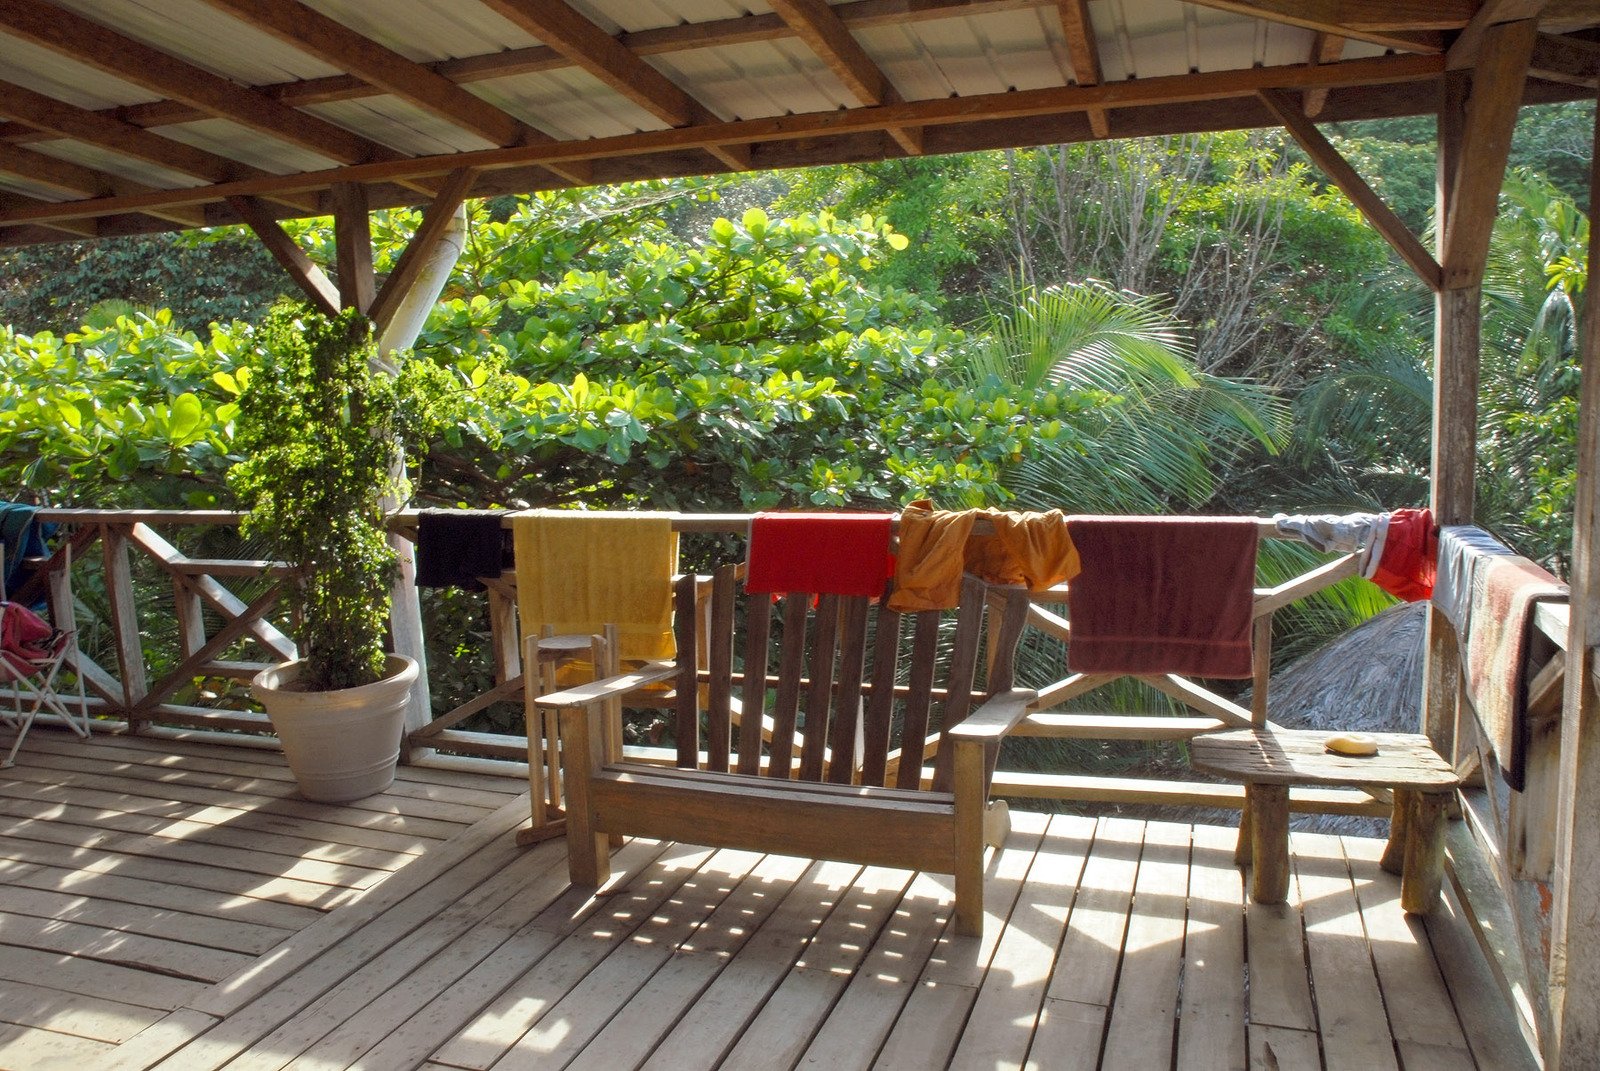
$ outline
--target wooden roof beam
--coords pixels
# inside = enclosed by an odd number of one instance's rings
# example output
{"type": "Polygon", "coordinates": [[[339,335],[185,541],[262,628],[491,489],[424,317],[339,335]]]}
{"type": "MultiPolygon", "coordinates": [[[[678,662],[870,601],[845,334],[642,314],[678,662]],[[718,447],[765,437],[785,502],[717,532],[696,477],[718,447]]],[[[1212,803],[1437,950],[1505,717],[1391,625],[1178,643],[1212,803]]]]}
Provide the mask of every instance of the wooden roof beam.
{"type": "Polygon", "coordinates": [[[1443,52],[1445,45],[1443,30],[1457,30],[1465,26],[1477,9],[1477,0],[1184,0],[1200,6],[1365,41],[1398,50],[1427,53],[1443,52]]]}
{"type": "Polygon", "coordinates": [[[1497,24],[1486,31],[1479,62],[1474,69],[1461,145],[1453,179],[1440,257],[1445,271],[1445,287],[1455,289],[1481,284],[1515,123],[1538,30],[1536,20],[1497,24]]]}
{"type": "Polygon", "coordinates": [[[209,116],[226,118],[344,164],[398,157],[394,151],[315,116],[287,107],[269,96],[243,86],[68,11],[37,0],[0,0],[0,27],[12,35],[94,67],[146,89],[179,100],[209,116]]]}
{"type": "Polygon", "coordinates": [[[469,192],[477,174],[472,168],[461,168],[451,173],[438,194],[425,210],[420,225],[372,303],[369,314],[377,326],[376,335],[381,336],[398,310],[403,299],[415,284],[432,251],[439,243],[451,218],[469,192]]]}
{"type": "MultiPolygon", "coordinates": [[[[9,146],[0,156],[0,173],[27,179],[75,197],[130,196],[156,192],[156,188],[93,169],[65,160],[18,146],[9,146]]],[[[208,225],[204,210],[195,206],[171,206],[145,210],[145,214],[176,223],[188,229],[208,225]]]]}
{"type": "Polygon", "coordinates": [[[1423,282],[1436,292],[1441,289],[1443,272],[1440,265],[1404,223],[1305,115],[1303,104],[1291,94],[1281,90],[1267,90],[1260,93],[1262,100],[1311,158],[1350,199],[1368,221],[1414,271],[1423,282]]]}
{"type": "MultiPolygon", "coordinates": [[[[795,33],[829,68],[861,105],[872,106],[902,104],[904,100],[873,59],[863,49],[839,17],[824,0],[771,0],[772,8],[795,33]]],[[[910,127],[891,125],[885,131],[910,155],[920,155],[923,150],[921,130],[910,127]]]]}
{"type": "MultiPolygon", "coordinates": [[[[220,188],[169,191],[64,204],[45,213],[0,214],[0,225],[145,210],[155,206],[197,204],[232,196],[323,190],[335,182],[389,183],[403,178],[441,175],[461,165],[487,170],[533,165],[547,167],[700,149],[708,142],[751,145],[881,131],[889,124],[914,127],[982,125],[1084,112],[1094,106],[1131,109],[1203,103],[1214,110],[1226,107],[1230,97],[1251,97],[1260,89],[1281,88],[1301,90],[1318,86],[1370,86],[1432,99],[1429,93],[1405,87],[1435,81],[1443,71],[1443,56],[1379,56],[1313,68],[1304,65],[1233,70],[1120,81],[1095,87],[1057,87],[960,98],[940,98],[886,106],[768,117],[725,123],[714,129],[680,128],[615,136],[347,166],[319,172],[240,181],[220,188]]],[[[1415,114],[1424,109],[1413,102],[1389,109],[1388,114],[1415,114]]],[[[1258,122],[1264,114],[1259,104],[1251,103],[1258,122]]]]}
{"type": "MultiPolygon", "coordinates": [[[[671,126],[708,125],[721,121],[710,110],[600,27],[560,0],[482,0],[486,5],[622,95],[671,126]]],[[[736,170],[748,169],[750,161],[748,150],[741,146],[728,149],[712,144],[706,150],[736,170]]]]}
{"type": "Polygon", "coordinates": [[[1535,44],[1530,63],[1530,74],[1541,79],[1593,89],[1600,80],[1600,43],[1570,37],[1541,34],[1535,44]]]}
{"type": "Polygon", "coordinates": [[[1550,0],[1485,0],[1446,52],[1448,70],[1457,70],[1472,66],[1475,62],[1485,34],[1489,27],[1502,23],[1538,18],[1550,0]]]}
{"type": "MultiPolygon", "coordinates": [[[[73,238],[83,238],[92,239],[98,237],[100,233],[98,219],[78,219],[58,221],[44,225],[73,238]]],[[[0,190],[0,211],[7,211],[19,208],[33,207],[50,203],[42,199],[0,190]]]]}
{"type": "MultiPolygon", "coordinates": [[[[1315,66],[1337,62],[1342,55],[1347,42],[1346,38],[1320,31],[1315,34],[1308,65],[1315,66]]],[[[1309,118],[1314,118],[1321,113],[1326,103],[1328,92],[1327,88],[1321,87],[1305,91],[1303,97],[1304,113],[1309,118]]]]}
{"type": "MultiPolygon", "coordinates": [[[[212,6],[299,49],[351,73],[383,91],[406,100],[501,147],[549,142],[554,140],[420,63],[416,63],[334,20],[294,0],[204,0],[212,6]]],[[[581,184],[588,180],[582,169],[561,173],[563,177],[581,184]]]]}
{"type": "Polygon", "coordinates": [[[0,81],[0,115],[67,139],[80,141],[108,149],[213,183],[235,180],[249,176],[255,169],[209,152],[63,102],[13,83],[0,81]]]}
{"type": "Polygon", "coordinates": [[[339,291],[316,264],[306,254],[256,197],[230,197],[227,202],[245,222],[315,306],[328,316],[336,316],[340,312],[341,300],[339,291]]]}
{"type": "MultiPolygon", "coordinates": [[[[1078,85],[1099,85],[1103,80],[1103,71],[1088,8],[1088,0],[1058,0],[1057,6],[1075,79],[1078,85]]],[[[1096,138],[1108,138],[1110,133],[1108,112],[1102,108],[1088,110],[1088,118],[1096,138]]]]}

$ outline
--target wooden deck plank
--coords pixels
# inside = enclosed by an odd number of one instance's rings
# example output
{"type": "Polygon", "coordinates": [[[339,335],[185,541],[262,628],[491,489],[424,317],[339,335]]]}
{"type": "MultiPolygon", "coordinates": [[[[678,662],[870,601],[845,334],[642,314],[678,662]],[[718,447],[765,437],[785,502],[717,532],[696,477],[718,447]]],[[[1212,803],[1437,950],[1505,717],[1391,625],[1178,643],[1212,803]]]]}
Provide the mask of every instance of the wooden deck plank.
{"type": "Polygon", "coordinates": [[[254,962],[254,955],[139,934],[132,934],[89,924],[42,918],[0,911],[0,947],[24,948],[152,971],[173,977],[213,983],[254,962]]]}
{"type": "Polygon", "coordinates": [[[713,850],[696,846],[673,845],[642,864],[632,857],[633,869],[616,871],[602,894],[556,904],[535,921],[562,938],[524,972],[468,1026],[433,1054],[434,1061],[481,1071],[495,1065],[615,948],[656,911],[710,858],[713,850]]]}
{"type": "Polygon", "coordinates": [[[123,856],[136,856],[173,864],[186,863],[344,889],[369,887],[387,876],[387,870],[328,862],[302,856],[197,842],[161,836],[125,832],[62,820],[12,819],[0,821],[0,837],[15,842],[28,841],[123,856]]]}
{"type": "Polygon", "coordinates": [[[339,1024],[295,1058],[311,1067],[342,1068],[363,1061],[369,1066],[382,1066],[366,1055],[398,1028],[408,1022],[438,993],[446,991],[516,935],[563,891],[557,866],[563,853],[559,845],[547,844],[528,857],[525,872],[532,876],[512,884],[513,894],[453,938],[442,924],[443,915],[433,921],[434,933],[419,931],[422,940],[445,939],[444,945],[413,967],[403,961],[394,965],[378,964],[343,983],[339,999],[349,1011],[340,1016],[330,999],[308,1007],[301,1015],[339,1024]]]}
{"type": "Polygon", "coordinates": [[[1392,1037],[1354,889],[1343,852],[1337,837],[1291,832],[1291,844],[1303,902],[1308,953],[1316,1007],[1326,1062],[1329,1068],[1394,1069],[1398,1066],[1392,1037]]]}
{"type": "Polygon", "coordinates": [[[99,926],[106,929],[258,955],[277,945],[292,933],[291,929],[219,919],[202,913],[123,903],[4,883],[4,892],[0,896],[0,904],[13,913],[37,918],[99,926]]]}
{"type": "Polygon", "coordinates": [[[114,1053],[115,1047],[108,1043],[52,1031],[4,1024],[0,1029],[0,1067],[25,1069],[29,1071],[78,1071],[114,1053]]]}
{"type": "Polygon", "coordinates": [[[1102,817],[1099,822],[1091,855],[1085,867],[1059,955],[1060,968],[1053,974],[1048,992],[1049,998],[1108,1008],[1112,1002],[1144,834],[1143,821],[1102,817]]]}
{"type": "Polygon", "coordinates": [[[1462,908],[1453,893],[1447,889],[1441,904],[1425,921],[1431,942],[1476,1064],[1485,1071],[1537,1071],[1539,1065],[1522,1033],[1515,1012],[1507,1001],[1480,946],[1473,938],[1462,908]]]}
{"type": "MultiPolygon", "coordinates": [[[[1309,982],[1310,976],[1306,958],[1301,892],[1297,874],[1290,868],[1285,903],[1271,905],[1250,903],[1246,912],[1246,933],[1250,979],[1248,999],[1250,1031],[1265,1027],[1280,1027],[1295,1031],[1317,1033],[1317,1022],[1309,982]]],[[[1286,1046],[1297,1044],[1296,1038],[1288,1037],[1282,1042],[1286,1046]]],[[[1252,1040],[1251,1053],[1260,1048],[1252,1040]]]]}
{"type": "Polygon", "coordinates": [[[1092,845],[1097,824],[1093,818],[1054,816],[1050,822],[995,951],[966,1028],[950,1064],[952,1069],[1020,1066],[1026,1058],[1086,860],[1092,845]]]}
{"type": "Polygon", "coordinates": [[[110,830],[176,841],[189,845],[206,845],[375,870],[393,871],[415,859],[417,851],[396,852],[327,842],[312,837],[279,833],[265,830],[240,828],[227,824],[195,822],[181,818],[135,814],[73,803],[16,799],[0,796],[0,835],[6,835],[12,825],[22,822],[67,824],[98,830],[110,830]]]}
{"type": "Polygon", "coordinates": [[[444,836],[423,836],[221,805],[195,803],[34,782],[0,781],[0,800],[28,803],[37,808],[53,806],[81,807],[111,813],[215,826],[241,832],[288,833],[334,850],[343,844],[413,857],[442,842],[444,836]]]}
{"type": "Polygon", "coordinates": [[[1269,1025],[1251,1025],[1249,1032],[1249,1071],[1318,1071],[1323,1067],[1318,1034],[1314,1031],[1305,1031],[1269,1025]]]}
{"type": "Polygon", "coordinates": [[[656,1071],[673,1071],[692,1066],[715,1066],[730,1049],[802,953],[808,940],[829,918],[863,868],[852,863],[820,862],[813,864],[783,898],[764,926],[748,939],[641,1066],[656,1071]]]}
{"type": "Polygon", "coordinates": [[[985,881],[985,928],[982,938],[959,935],[946,928],[934,948],[929,961],[881,1051],[876,1066],[885,1069],[916,1069],[945,1066],[954,1053],[1005,927],[1013,911],[1048,823],[1044,815],[1015,813],[1012,833],[1000,850],[990,856],[985,881]]]}
{"type": "Polygon", "coordinates": [[[117,1001],[168,1012],[180,1007],[205,987],[202,983],[144,972],[118,965],[79,959],[70,956],[11,946],[0,957],[0,981],[34,983],[47,978],[55,987],[99,999],[117,1001]]]}
{"type": "Polygon", "coordinates": [[[1192,831],[1188,825],[1152,821],[1146,825],[1144,847],[1134,890],[1133,910],[1123,948],[1123,959],[1105,1042],[1104,1061],[1108,1067],[1167,1067],[1172,1059],[1182,965],[1192,831]]]}
{"type": "MultiPolygon", "coordinates": [[[[1439,970],[1422,918],[1406,915],[1400,907],[1400,879],[1381,870],[1377,863],[1383,852],[1381,843],[1368,839],[1341,837],[1340,842],[1350,867],[1364,925],[1387,1008],[1391,1034],[1401,1046],[1403,1065],[1410,1071],[1425,1051],[1453,1052],[1456,1066],[1468,1066],[1472,1062],[1467,1042],[1455,1015],[1439,1015],[1438,1009],[1451,1007],[1450,997],[1439,970]],[[1418,1055],[1414,1059],[1405,1055],[1408,1047],[1418,1055]]],[[[1427,1060],[1435,1064],[1438,1058],[1428,1055],[1427,1060]]]]}
{"type": "Polygon", "coordinates": [[[1194,829],[1184,956],[1185,961],[1179,1022],[1176,1068],[1180,1071],[1228,1071],[1245,1066],[1247,1058],[1246,1028],[1244,891],[1240,873],[1233,860],[1235,838],[1232,831],[1211,826],[1198,826],[1194,829]]]}
{"type": "Polygon", "coordinates": [[[638,1066],[691,1007],[702,992],[765,923],[812,864],[808,860],[786,856],[763,856],[711,915],[681,942],[671,955],[588,1042],[568,1066],[569,1070],[611,1071],[638,1066]]]}
{"type": "Polygon", "coordinates": [[[496,1066],[514,1068],[528,1066],[555,1071],[568,1065],[668,960],[676,949],[716,912],[763,857],[758,853],[720,849],[682,883],[659,909],[647,916],[502,1057],[496,1066]]]}
{"type": "Polygon", "coordinates": [[[205,914],[223,921],[299,930],[324,917],[324,913],[314,908],[174,884],[169,882],[126,877],[119,874],[76,870],[69,866],[42,866],[0,858],[0,882],[9,887],[25,888],[119,904],[148,905],[153,912],[168,910],[205,914]]]}
{"type": "Polygon", "coordinates": [[[934,944],[952,917],[954,899],[953,882],[948,876],[917,874],[873,947],[798,1062],[797,1067],[841,1071],[870,1068],[910,996],[934,944]]]}
{"type": "MultiPolygon", "coordinates": [[[[216,773],[184,766],[113,759],[110,763],[97,763],[101,777],[146,784],[148,792],[169,792],[181,788],[193,791],[208,791],[238,798],[300,802],[325,811],[330,805],[345,809],[469,824],[484,816],[492,807],[457,803],[405,794],[406,782],[398,782],[383,794],[335,805],[314,804],[301,798],[292,779],[260,776],[262,769],[249,774],[216,773]]],[[[82,759],[77,755],[30,751],[26,768],[41,771],[51,770],[69,774],[81,769],[82,759]]]]}
{"type": "MultiPolygon", "coordinates": [[[[190,1007],[214,1014],[226,1008],[230,1013],[220,1024],[162,1065],[190,1070],[216,1066],[271,1044],[293,1055],[325,1035],[338,1021],[317,1021],[317,1010],[333,1005],[349,1010],[359,1006],[352,994],[367,994],[389,973],[437,948],[428,935],[442,928],[457,933],[514,893],[531,871],[515,865],[517,859],[532,858],[526,853],[517,856],[508,836],[501,836],[501,853],[485,849],[433,881],[407,890],[407,895],[324,947],[319,935],[302,934],[301,956],[312,952],[313,958],[296,969],[285,969],[276,961],[266,970],[244,974],[207,993],[206,1000],[191,1002],[190,1007]]],[[[282,957],[286,963],[302,957],[282,957]]]]}
{"type": "Polygon", "coordinates": [[[1295,875],[1284,906],[1245,904],[1231,829],[1018,813],[1014,835],[988,862],[984,939],[950,933],[950,878],[632,840],[616,852],[616,880],[599,896],[568,888],[562,842],[519,850],[511,834],[527,818],[521,780],[463,769],[403,771],[424,787],[362,807],[311,804],[294,797],[279,755],[260,747],[138,737],[82,745],[49,733],[50,747],[0,780],[0,1066],[92,1066],[102,1071],[278,1068],[612,1069],[713,1067],[906,1068],[1322,1068],[1377,1067],[1531,1068],[1494,980],[1449,898],[1426,924],[1409,922],[1392,902],[1394,881],[1371,866],[1378,842],[1294,835],[1295,875]],[[369,871],[382,879],[335,902],[298,906],[275,881],[307,864],[369,871]],[[448,804],[453,787],[504,803],[490,811],[469,803],[455,822],[407,812],[448,804]],[[205,873],[218,888],[184,886],[205,873]]]}
{"type": "Polygon", "coordinates": [[[768,998],[762,1008],[720,1066],[726,1069],[760,1069],[792,1066],[799,1058],[850,982],[852,976],[910,885],[914,871],[868,866],[806,946],[799,960],[768,998]]]}
{"type": "Polygon", "coordinates": [[[50,1030],[112,1044],[120,1044],[161,1019],[163,1012],[115,1000],[92,997],[46,986],[14,981],[0,982],[0,1022],[50,1030]]]}
{"type": "Polygon", "coordinates": [[[71,768],[32,766],[31,756],[28,765],[20,763],[0,774],[0,784],[10,781],[27,781],[60,788],[69,795],[80,789],[100,790],[161,801],[240,807],[256,812],[326,821],[335,818],[340,822],[359,827],[404,832],[443,840],[461,831],[470,821],[460,817],[449,820],[410,813],[397,807],[353,807],[312,802],[291,794],[269,795],[193,784],[176,780],[162,781],[154,778],[107,774],[71,768]]]}

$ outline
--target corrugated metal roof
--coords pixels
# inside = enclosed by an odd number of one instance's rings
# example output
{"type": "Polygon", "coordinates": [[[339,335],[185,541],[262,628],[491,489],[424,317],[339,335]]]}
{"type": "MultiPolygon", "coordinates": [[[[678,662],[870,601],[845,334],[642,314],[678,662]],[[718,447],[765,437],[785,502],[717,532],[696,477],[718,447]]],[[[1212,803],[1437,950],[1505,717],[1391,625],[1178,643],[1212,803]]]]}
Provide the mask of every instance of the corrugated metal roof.
{"type": "MultiPolygon", "coordinates": [[[[208,173],[245,173],[207,193],[208,219],[233,219],[229,197],[267,197],[284,187],[248,173],[311,174],[292,191],[302,201],[338,182],[364,183],[380,199],[412,196],[400,184],[463,166],[486,170],[485,188],[549,183],[552,169],[570,181],[729,168],[749,157],[765,167],[866,158],[926,146],[939,152],[1056,137],[1270,124],[1278,120],[1252,93],[1327,88],[1314,97],[1330,118],[1429,111],[1444,69],[1443,51],[1474,9],[1468,0],[1443,0],[1408,37],[1403,27],[1315,22],[1321,7],[1246,15],[1221,0],[1091,0],[1085,40],[1063,28],[1075,9],[1044,0],[842,0],[812,28],[803,8],[780,18],[768,0],[568,0],[573,16],[618,39],[594,56],[567,55],[477,0],[10,0],[0,10],[0,117],[0,140],[76,163],[96,173],[47,166],[37,181],[20,162],[42,160],[0,145],[0,187],[63,204],[0,206],[0,245],[59,237],[48,224],[98,216],[119,220],[160,204],[150,195],[104,195],[120,178],[158,187],[194,187],[181,169],[134,159],[115,146],[157,156],[169,151],[129,127],[142,127],[212,155],[183,166],[208,173]],[[223,76],[238,88],[195,82],[146,88],[147,69],[121,69],[115,49],[95,58],[89,46],[118,34],[173,57],[164,73],[181,79],[185,64],[223,76]],[[1341,63],[1313,68],[1320,31],[1342,42],[1341,63]],[[60,102],[65,115],[44,116],[6,82],[60,102]],[[252,21],[298,3],[307,10],[271,32],[252,21]],[[340,24],[332,38],[295,40],[316,15],[340,24]],[[338,38],[347,32],[382,46],[357,59],[338,38]],[[880,79],[903,104],[862,107],[880,79]],[[1101,86],[1088,86],[1074,62],[1098,64],[1101,86]],[[688,115],[693,125],[669,130],[662,114],[688,115]],[[347,139],[307,115],[359,135],[347,139]],[[73,128],[71,141],[47,131],[73,128]]],[[[1564,37],[1535,65],[1528,95],[1553,100],[1591,92],[1600,45],[1564,37]]],[[[1577,21],[1568,7],[1548,34],[1600,25],[1600,13],[1577,21]]],[[[166,198],[192,215],[193,197],[166,198]]]]}

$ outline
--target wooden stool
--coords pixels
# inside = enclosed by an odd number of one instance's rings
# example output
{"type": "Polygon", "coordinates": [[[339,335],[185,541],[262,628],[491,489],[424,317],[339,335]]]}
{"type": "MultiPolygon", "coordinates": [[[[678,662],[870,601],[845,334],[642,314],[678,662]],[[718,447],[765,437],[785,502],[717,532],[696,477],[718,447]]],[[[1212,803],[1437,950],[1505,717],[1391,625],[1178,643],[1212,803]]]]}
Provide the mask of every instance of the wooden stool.
{"type": "Polygon", "coordinates": [[[597,678],[615,674],[615,627],[607,625],[604,635],[555,635],[552,628],[544,627],[542,636],[529,636],[525,643],[523,666],[525,678],[525,727],[528,739],[531,824],[517,831],[516,842],[520,845],[534,844],[566,833],[562,794],[557,718],[554,710],[538,708],[534,702],[537,695],[558,690],[557,670],[568,662],[588,657],[597,678]]]}
{"type": "Polygon", "coordinates": [[[1264,904],[1282,903],[1286,898],[1289,868],[1288,835],[1288,790],[1291,785],[1378,787],[1393,789],[1393,811],[1390,835],[1381,863],[1384,870],[1402,876],[1401,906],[1409,913],[1428,914],[1438,899],[1442,876],[1445,808],[1460,780],[1453,769],[1433,750],[1427,737],[1416,734],[1372,734],[1378,745],[1377,755],[1351,756],[1327,752],[1325,744],[1332,732],[1261,729],[1229,731],[1196,736],[1190,746],[1195,769],[1244,783],[1246,795],[1235,861],[1252,867],[1252,900],[1264,904]]]}

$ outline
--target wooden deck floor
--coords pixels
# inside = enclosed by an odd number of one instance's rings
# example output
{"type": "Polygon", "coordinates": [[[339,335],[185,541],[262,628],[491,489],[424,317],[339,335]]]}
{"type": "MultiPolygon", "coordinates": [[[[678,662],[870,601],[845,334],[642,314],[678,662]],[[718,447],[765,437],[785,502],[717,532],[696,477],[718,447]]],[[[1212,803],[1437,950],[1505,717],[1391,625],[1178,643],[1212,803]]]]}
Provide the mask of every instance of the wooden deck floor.
{"type": "Polygon", "coordinates": [[[516,779],[410,767],[388,794],[347,807],[299,801],[275,751],[105,737],[86,744],[36,730],[16,769],[0,772],[0,1068],[442,1068],[446,1069],[1007,1068],[1515,1069],[1533,1066],[1465,925],[1447,906],[1423,925],[1399,912],[1397,881],[1377,869],[1379,841],[1296,834],[1291,902],[1280,909],[1248,905],[1231,859],[1234,831],[1203,825],[1019,814],[1010,841],[989,861],[987,934],[980,942],[946,933],[952,893],[947,877],[634,840],[618,851],[615,881],[594,898],[566,888],[563,841],[519,851],[511,833],[526,815],[516,779]]]}

